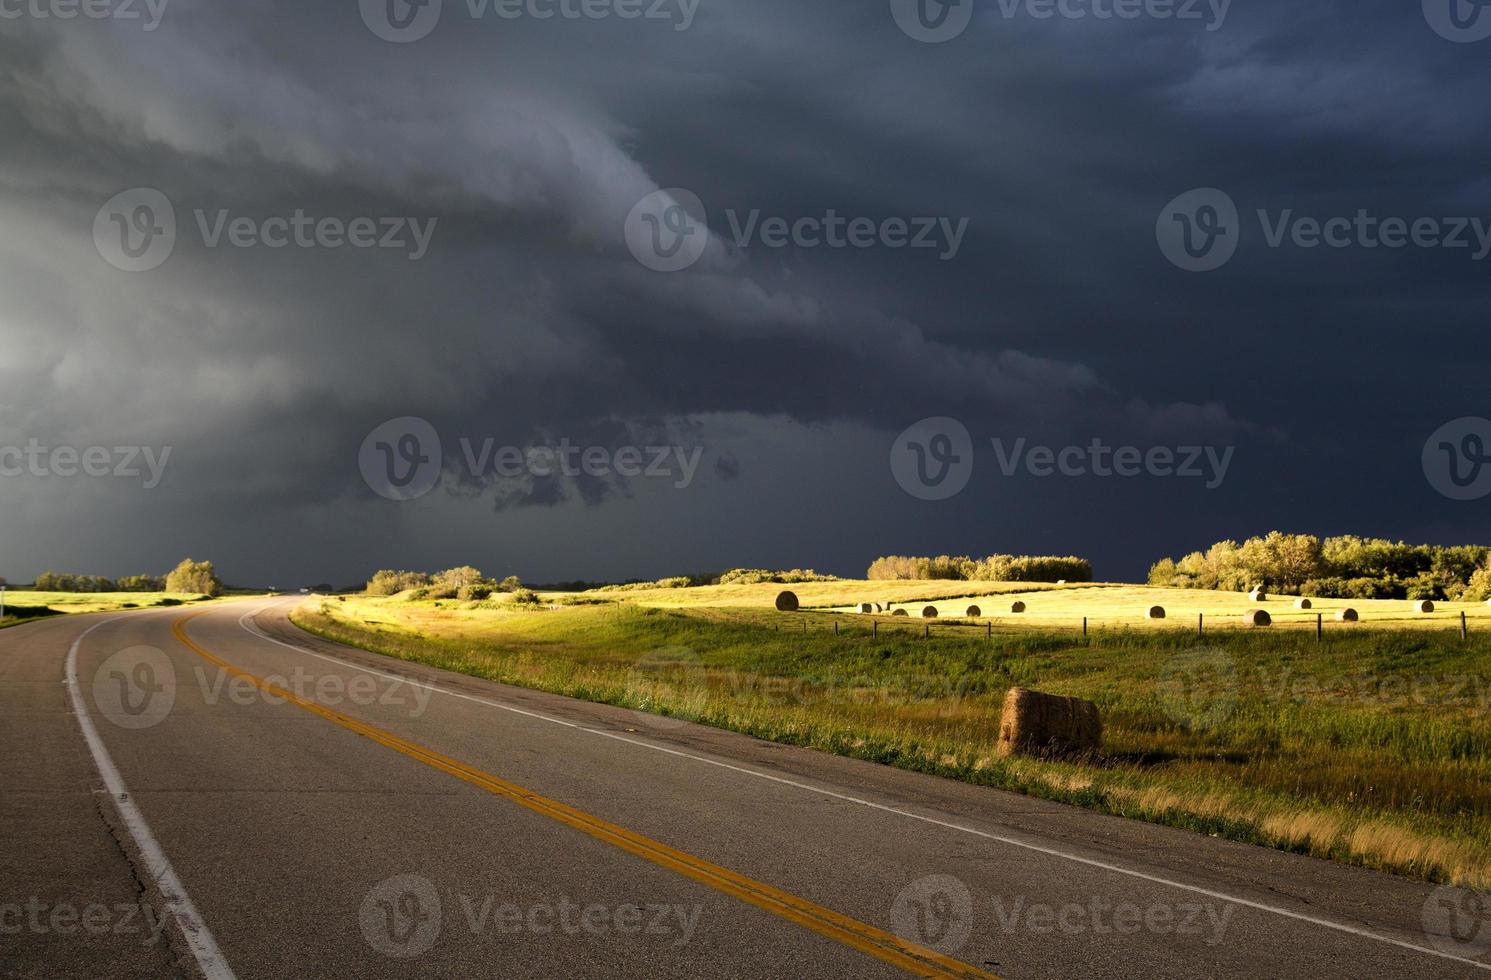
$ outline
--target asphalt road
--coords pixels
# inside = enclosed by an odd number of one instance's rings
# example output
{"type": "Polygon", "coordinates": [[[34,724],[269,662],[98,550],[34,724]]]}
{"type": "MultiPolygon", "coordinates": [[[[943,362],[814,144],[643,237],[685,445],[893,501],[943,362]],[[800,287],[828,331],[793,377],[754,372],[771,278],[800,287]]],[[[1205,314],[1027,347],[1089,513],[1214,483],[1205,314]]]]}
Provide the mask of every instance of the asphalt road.
{"type": "Polygon", "coordinates": [[[0,977],[786,976],[1221,977],[1491,977],[1491,928],[1451,890],[615,709],[494,684],[346,649],[300,633],[285,618],[293,602],[253,600],[203,608],[67,617],[0,632],[0,977]]]}

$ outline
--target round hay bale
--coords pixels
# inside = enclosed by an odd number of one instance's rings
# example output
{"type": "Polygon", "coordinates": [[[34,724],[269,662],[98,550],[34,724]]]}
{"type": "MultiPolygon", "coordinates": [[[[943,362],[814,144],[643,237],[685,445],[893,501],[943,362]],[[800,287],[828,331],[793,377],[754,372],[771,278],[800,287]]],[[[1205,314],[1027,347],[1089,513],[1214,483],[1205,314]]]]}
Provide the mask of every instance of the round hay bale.
{"type": "Polygon", "coordinates": [[[978,618],[982,616],[982,611],[980,606],[976,605],[970,605],[966,610],[965,615],[970,618],[978,618]]]}
{"type": "Polygon", "coordinates": [[[876,611],[876,606],[871,603],[862,603],[859,608],[860,614],[871,614],[876,611]]]}
{"type": "Polygon", "coordinates": [[[1267,600],[1267,595],[1265,590],[1261,586],[1249,592],[1249,600],[1255,602],[1262,602],[1267,600]]]}
{"type": "Polygon", "coordinates": [[[937,607],[930,605],[923,607],[921,614],[922,618],[937,618],[939,614],[937,607]]]}
{"type": "Polygon", "coordinates": [[[1149,608],[1146,613],[1146,618],[1152,620],[1161,620],[1166,618],[1167,613],[1164,607],[1156,605],[1149,608]]]}
{"type": "Polygon", "coordinates": [[[1310,598],[1300,598],[1295,601],[1294,606],[1295,609],[1304,610],[1309,610],[1313,608],[1313,604],[1310,598]]]}
{"type": "Polygon", "coordinates": [[[893,616],[899,616],[904,617],[909,615],[908,611],[904,609],[896,609],[890,614],[893,616]]]}
{"type": "Polygon", "coordinates": [[[1021,601],[1017,601],[1012,603],[1010,610],[1011,614],[1017,614],[1024,613],[1027,608],[1025,603],[1021,601]]]}
{"type": "Polygon", "coordinates": [[[1414,600],[1413,605],[1414,611],[1423,614],[1431,613],[1435,611],[1435,606],[1433,602],[1428,600],[1414,600]]]}
{"type": "Polygon", "coordinates": [[[1245,613],[1242,618],[1243,624],[1250,627],[1264,627],[1271,626],[1272,622],[1270,614],[1263,610],[1259,609],[1253,609],[1245,613]]]}
{"type": "Polygon", "coordinates": [[[775,604],[777,611],[792,612],[798,611],[799,607],[799,601],[797,596],[792,591],[783,591],[777,596],[775,604]]]}
{"type": "Polygon", "coordinates": [[[1355,622],[1359,621],[1359,615],[1356,609],[1350,608],[1345,608],[1337,612],[1335,617],[1337,621],[1344,622],[1355,622]]]}

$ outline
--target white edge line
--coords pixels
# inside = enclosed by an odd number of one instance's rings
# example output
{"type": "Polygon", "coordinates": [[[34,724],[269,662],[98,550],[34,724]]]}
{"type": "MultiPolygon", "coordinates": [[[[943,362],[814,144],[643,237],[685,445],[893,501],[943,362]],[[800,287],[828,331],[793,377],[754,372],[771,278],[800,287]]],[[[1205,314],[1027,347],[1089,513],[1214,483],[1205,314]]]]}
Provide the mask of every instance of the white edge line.
{"type": "Polygon", "coordinates": [[[234,975],[164,852],[129,793],[122,777],[105,747],[88,713],[77,674],[77,657],[82,640],[101,627],[118,620],[109,619],[92,626],[77,637],[68,651],[65,669],[66,682],[80,727],[106,788],[145,862],[148,873],[161,893],[166,909],[174,919],[204,976],[209,980],[234,980],[234,975]]]}
{"type": "Polygon", "coordinates": [[[395,674],[359,665],[344,659],[321,654],[269,636],[250,620],[271,607],[266,606],[240,617],[239,625],[252,635],[285,648],[346,667],[447,696],[480,704],[564,727],[698,762],[955,831],[1087,866],[1208,897],[1245,907],[1489,971],[1491,964],[1383,935],[1361,928],[1230,895],[1018,839],[931,817],[753,769],[739,766],[575,723],[485,698],[448,690],[395,674]]]}

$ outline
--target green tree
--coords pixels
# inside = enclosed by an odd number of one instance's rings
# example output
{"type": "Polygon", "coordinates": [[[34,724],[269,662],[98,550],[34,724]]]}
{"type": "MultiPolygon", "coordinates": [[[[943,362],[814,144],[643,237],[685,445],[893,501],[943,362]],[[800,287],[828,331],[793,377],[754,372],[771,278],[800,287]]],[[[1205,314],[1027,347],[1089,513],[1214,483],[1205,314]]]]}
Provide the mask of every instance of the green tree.
{"type": "Polygon", "coordinates": [[[165,587],[169,592],[195,593],[211,596],[219,596],[222,592],[222,584],[217,577],[210,561],[196,562],[190,558],[186,558],[166,576],[165,587]]]}

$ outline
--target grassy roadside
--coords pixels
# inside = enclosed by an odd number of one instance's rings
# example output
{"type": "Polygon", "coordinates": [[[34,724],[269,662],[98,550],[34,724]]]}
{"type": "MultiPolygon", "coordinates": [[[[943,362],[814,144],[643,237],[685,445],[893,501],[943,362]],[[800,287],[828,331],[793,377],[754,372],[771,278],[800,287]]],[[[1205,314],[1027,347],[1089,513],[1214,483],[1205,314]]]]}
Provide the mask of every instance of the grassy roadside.
{"type": "MultiPolygon", "coordinates": [[[[1249,842],[1471,887],[1491,886],[1491,630],[1462,642],[1452,630],[1351,628],[1332,631],[1318,645],[1311,630],[1218,630],[1199,642],[1192,626],[1099,629],[1086,644],[1071,630],[1001,623],[994,636],[939,620],[933,640],[922,638],[922,623],[880,618],[879,636],[871,639],[868,618],[829,613],[777,614],[755,600],[779,590],[765,585],[747,606],[658,608],[635,599],[561,598],[596,603],[526,611],[505,603],[411,602],[399,597],[319,599],[304,604],[292,618],[310,632],[379,653],[504,682],[653,713],[1249,842]],[[994,752],[1003,695],[1016,684],[1095,700],[1107,726],[1101,754],[1085,759],[999,759],[994,752]]],[[[638,728],[666,723],[639,713],[638,728]]]]}
{"type": "Polygon", "coordinates": [[[205,597],[193,593],[141,592],[80,593],[62,592],[40,592],[25,590],[7,590],[5,594],[5,615],[0,618],[0,629],[58,615],[116,611],[177,605],[204,601],[205,597]]]}

